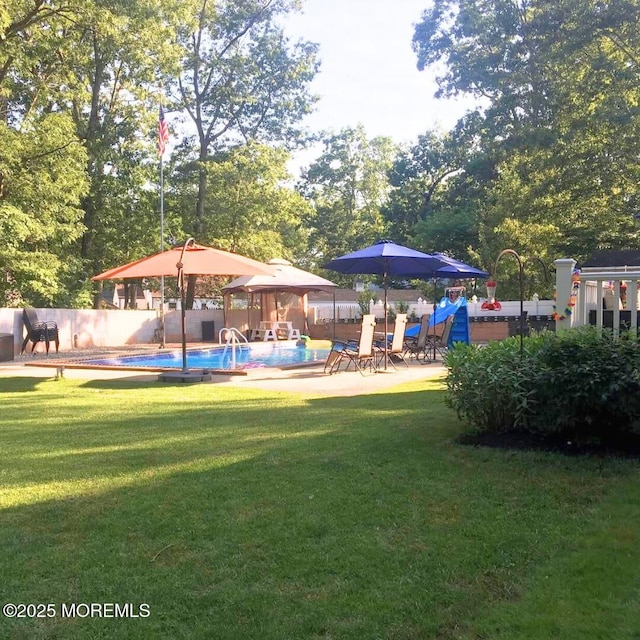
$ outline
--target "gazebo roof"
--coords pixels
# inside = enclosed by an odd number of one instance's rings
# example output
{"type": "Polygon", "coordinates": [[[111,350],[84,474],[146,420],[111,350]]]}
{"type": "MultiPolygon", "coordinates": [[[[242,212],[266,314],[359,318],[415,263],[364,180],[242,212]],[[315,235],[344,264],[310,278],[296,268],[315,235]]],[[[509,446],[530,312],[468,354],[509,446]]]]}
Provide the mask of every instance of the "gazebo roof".
{"type": "Polygon", "coordinates": [[[287,261],[282,259],[273,259],[267,263],[276,268],[273,276],[244,276],[237,278],[224,287],[223,291],[225,295],[241,292],[264,292],[283,291],[303,295],[311,291],[333,291],[338,285],[324,278],[297,268],[287,261]]]}
{"type": "Polygon", "coordinates": [[[640,266],[640,250],[601,250],[593,253],[589,257],[581,266],[585,268],[600,268],[640,266]]]}

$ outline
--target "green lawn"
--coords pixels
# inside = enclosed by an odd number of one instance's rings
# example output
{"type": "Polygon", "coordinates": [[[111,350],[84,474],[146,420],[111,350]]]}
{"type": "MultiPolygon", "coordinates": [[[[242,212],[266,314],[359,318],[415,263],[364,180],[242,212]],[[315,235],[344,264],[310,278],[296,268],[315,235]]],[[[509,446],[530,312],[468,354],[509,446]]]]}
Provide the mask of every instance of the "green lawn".
{"type": "Polygon", "coordinates": [[[631,460],[567,457],[557,454],[505,451],[461,446],[454,441],[463,428],[444,405],[442,380],[406,385],[372,396],[322,399],[203,385],[193,386],[0,378],[0,590],[2,603],[51,603],[56,617],[28,619],[0,618],[0,639],[172,639],[255,640],[354,639],[620,640],[640,638],[640,462],[631,460]],[[130,602],[132,612],[150,615],[136,618],[62,617],[62,605],[130,602]]]}

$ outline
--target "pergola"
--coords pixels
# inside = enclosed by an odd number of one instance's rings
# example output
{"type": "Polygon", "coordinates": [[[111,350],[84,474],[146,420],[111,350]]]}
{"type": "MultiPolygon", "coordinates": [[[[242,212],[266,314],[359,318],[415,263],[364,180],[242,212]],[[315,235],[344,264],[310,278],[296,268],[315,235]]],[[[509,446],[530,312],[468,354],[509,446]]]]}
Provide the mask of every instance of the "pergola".
{"type": "Polygon", "coordinates": [[[260,321],[288,321],[303,334],[308,331],[307,319],[308,307],[307,294],[312,291],[334,291],[338,285],[326,279],[293,266],[289,261],[282,259],[273,259],[266,264],[274,267],[274,276],[243,276],[234,280],[223,288],[224,302],[225,326],[233,326],[249,334],[259,326],[260,321]],[[247,307],[237,308],[233,305],[233,295],[242,294],[247,307]]]}

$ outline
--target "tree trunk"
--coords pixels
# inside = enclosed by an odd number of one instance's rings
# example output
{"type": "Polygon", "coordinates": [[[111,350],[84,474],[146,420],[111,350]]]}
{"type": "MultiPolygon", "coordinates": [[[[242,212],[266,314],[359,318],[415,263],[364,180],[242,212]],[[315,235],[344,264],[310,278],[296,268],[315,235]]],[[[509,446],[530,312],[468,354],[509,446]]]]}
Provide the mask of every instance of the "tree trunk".
{"type": "MultiPolygon", "coordinates": [[[[193,236],[197,242],[201,242],[204,228],[205,203],[207,188],[207,177],[205,165],[205,161],[207,157],[207,149],[201,146],[199,167],[198,174],[198,193],[196,201],[196,206],[193,236]]],[[[190,275],[187,279],[187,285],[185,295],[185,309],[189,310],[193,308],[195,294],[196,276],[190,275]]]]}

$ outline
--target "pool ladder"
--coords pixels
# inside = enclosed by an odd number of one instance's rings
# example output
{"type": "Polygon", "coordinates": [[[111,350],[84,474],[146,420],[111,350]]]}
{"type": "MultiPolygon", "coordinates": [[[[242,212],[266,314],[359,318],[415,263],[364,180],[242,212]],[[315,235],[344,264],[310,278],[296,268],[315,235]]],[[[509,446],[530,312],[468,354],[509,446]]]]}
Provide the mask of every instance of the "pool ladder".
{"type": "Polygon", "coordinates": [[[220,343],[224,342],[225,346],[223,352],[223,360],[228,351],[231,350],[231,359],[232,369],[236,369],[236,361],[237,349],[242,347],[244,342],[248,347],[248,340],[236,327],[225,327],[220,329],[218,342],[220,343]]]}

